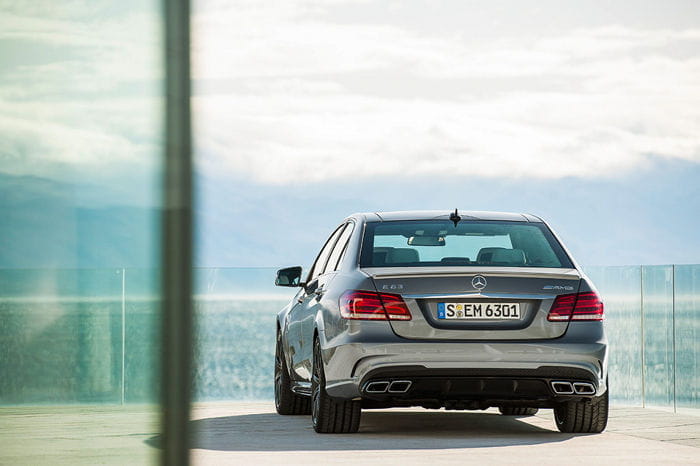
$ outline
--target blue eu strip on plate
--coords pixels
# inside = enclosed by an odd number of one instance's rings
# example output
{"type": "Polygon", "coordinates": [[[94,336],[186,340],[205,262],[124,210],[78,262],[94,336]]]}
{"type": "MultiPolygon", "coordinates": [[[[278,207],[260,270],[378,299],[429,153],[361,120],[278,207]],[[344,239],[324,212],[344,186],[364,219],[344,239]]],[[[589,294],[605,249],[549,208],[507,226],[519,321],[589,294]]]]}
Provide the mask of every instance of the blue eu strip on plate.
{"type": "Polygon", "coordinates": [[[438,303],[438,313],[437,315],[438,319],[445,319],[445,303],[438,303]]]}

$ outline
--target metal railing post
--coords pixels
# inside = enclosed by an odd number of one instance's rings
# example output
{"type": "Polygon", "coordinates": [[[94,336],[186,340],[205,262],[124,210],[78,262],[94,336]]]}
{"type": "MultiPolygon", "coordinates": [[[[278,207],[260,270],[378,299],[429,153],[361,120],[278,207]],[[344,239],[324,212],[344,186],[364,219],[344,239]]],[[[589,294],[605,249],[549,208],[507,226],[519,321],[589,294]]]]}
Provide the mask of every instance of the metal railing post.
{"type": "Polygon", "coordinates": [[[125,302],[126,292],[126,284],[125,279],[126,273],[126,269],[122,267],[121,311],[121,405],[125,404],[125,382],[126,378],[125,371],[125,353],[126,327],[125,323],[126,317],[126,306],[125,302]]]}
{"type": "Polygon", "coordinates": [[[640,264],[640,308],[641,342],[640,346],[641,350],[641,389],[642,407],[645,407],[645,390],[645,374],[646,370],[645,359],[645,342],[644,319],[644,266],[640,264]]]}
{"type": "Polygon", "coordinates": [[[676,299],[676,267],[674,263],[672,266],[672,335],[673,365],[673,409],[674,413],[677,412],[676,389],[676,375],[677,371],[676,358],[676,325],[675,321],[676,299]]]}

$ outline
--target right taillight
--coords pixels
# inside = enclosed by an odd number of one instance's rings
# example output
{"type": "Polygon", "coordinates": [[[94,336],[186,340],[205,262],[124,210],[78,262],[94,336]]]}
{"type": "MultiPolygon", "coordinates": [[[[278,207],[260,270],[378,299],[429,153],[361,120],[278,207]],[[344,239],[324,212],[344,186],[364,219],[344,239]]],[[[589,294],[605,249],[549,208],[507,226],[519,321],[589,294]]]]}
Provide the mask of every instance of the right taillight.
{"type": "Polygon", "coordinates": [[[553,303],[548,316],[548,321],[567,321],[571,320],[584,321],[602,321],[604,318],[604,307],[602,302],[596,293],[592,292],[584,292],[582,293],[566,294],[557,296],[553,303]]]}
{"type": "Polygon", "coordinates": [[[411,314],[401,296],[387,293],[379,293],[361,290],[348,290],[340,297],[339,304],[341,316],[346,319],[361,320],[411,320],[411,314]]]}

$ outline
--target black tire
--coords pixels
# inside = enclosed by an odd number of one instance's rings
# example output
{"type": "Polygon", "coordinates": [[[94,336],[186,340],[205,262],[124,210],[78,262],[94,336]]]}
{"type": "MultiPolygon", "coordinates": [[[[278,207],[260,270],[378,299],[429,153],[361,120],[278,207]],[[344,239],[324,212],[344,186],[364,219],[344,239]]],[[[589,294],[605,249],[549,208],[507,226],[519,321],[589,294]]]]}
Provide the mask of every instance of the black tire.
{"type": "Polygon", "coordinates": [[[605,430],[608,418],[608,389],[604,394],[589,400],[571,401],[562,404],[554,409],[555,420],[557,427],[561,432],[568,433],[599,433],[605,430]]]}
{"type": "Polygon", "coordinates": [[[534,415],[538,412],[538,408],[520,407],[499,407],[499,410],[502,415],[519,416],[530,416],[534,415]]]}
{"type": "Polygon", "coordinates": [[[314,341],[313,356],[312,387],[312,422],[314,429],[317,433],[354,433],[358,431],[361,417],[361,401],[345,400],[335,400],[328,395],[325,390],[325,376],[321,356],[320,344],[317,339],[314,341]]]}
{"type": "Polygon", "coordinates": [[[287,367],[281,342],[281,336],[278,330],[277,335],[275,358],[274,380],[275,396],[275,405],[277,413],[281,415],[299,415],[310,414],[311,410],[311,401],[309,397],[296,394],[291,389],[291,381],[287,367]]]}

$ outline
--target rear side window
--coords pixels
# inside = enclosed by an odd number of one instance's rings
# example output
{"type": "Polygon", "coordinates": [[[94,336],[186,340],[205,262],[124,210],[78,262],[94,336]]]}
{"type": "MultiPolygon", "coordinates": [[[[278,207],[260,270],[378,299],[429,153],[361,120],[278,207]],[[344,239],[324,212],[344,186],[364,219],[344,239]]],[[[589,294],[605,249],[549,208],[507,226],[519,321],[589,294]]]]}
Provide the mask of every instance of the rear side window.
{"type": "Polygon", "coordinates": [[[484,221],[461,221],[455,226],[452,221],[434,220],[430,221],[399,221],[367,223],[364,236],[360,263],[362,267],[450,266],[485,266],[573,268],[572,264],[563,249],[545,225],[540,223],[484,221]]]}
{"type": "Polygon", "coordinates": [[[330,255],[325,268],[324,273],[332,272],[338,269],[341,258],[346,248],[354,227],[354,223],[349,222],[339,237],[333,250],[330,255]]]}
{"type": "Polygon", "coordinates": [[[341,226],[337,228],[329,238],[320,252],[316,260],[309,276],[308,282],[313,280],[323,273],[326,263],[333,248],[345,225],[341,225],[341,226]]]}

